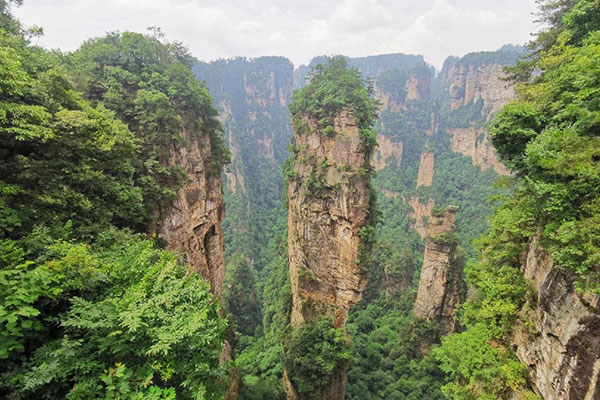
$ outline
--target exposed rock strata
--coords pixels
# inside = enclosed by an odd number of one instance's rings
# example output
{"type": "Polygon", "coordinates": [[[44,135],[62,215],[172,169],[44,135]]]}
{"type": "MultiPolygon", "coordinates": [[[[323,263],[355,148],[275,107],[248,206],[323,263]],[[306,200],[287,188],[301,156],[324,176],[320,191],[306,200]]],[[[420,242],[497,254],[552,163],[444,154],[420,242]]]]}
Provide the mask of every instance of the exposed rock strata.
{"type": "Polygon", "coordinates": [[[183,168],[188,176],[188,181],[177,192],[175,200],[169,210],[163,214],[158,229],[158,233],[167,243],[169,249],[184,254],[189,264],[201,274],[210,283],[213,294],[218,298],[220,297],[225,276],[224,239],[221,223],[225,214],[220,175],[211,170],[211,157],[210,140],[208,135],[199,136],[194,133],[184,130],[182,134],[186,146],[171,147],[169,163],[183,168]]]}
{"type": "Polygon", "coordinates": [[[376,170],[381,170],[388,166],[388,159],[391,157],[395,158],[396,163],[398,166],[401,164],[403,153],[403,142],[398,142],[392,141],[389,136],[378,134],[378,151],[373,161],[373,165],[376,170]]]}
{"type": "Polygon", "coordinates": [[[452,137],[450,146],[453,151],[463,155],[471,157],[473,164],[478,166],[483,170],[491,168],[501,175],[510,175],[509,170],[500,161],[491,141],[489,133],[483,128],[473,125],[467,128],[448,129],[448,132],[452,137]]]}
{"type": "Polygon", "coordinates": [[[431,79],[431,75],[428,70],[427,73],[412,73],[407,80],[405,84],[405,88],[406,96],[405,101],[424,101],[429,100],[430,92],[431,79]]]}
{"type": "Polygon", "coordinates": [[[420,163],[419,168],[417,180],[417,187],[430,187],[433,183],[435,161],[434,154],[428,150],[424,150],[421,155],[420,163]]]}
{"type": "Polygon", "coordinates": [[[293,301],[291,316],[292,325],[313,320],[318,315],[328,315],[333,317],[336,327],[345,325],[350,307],[359,300],[367,282],[365,271],[361,265],[357,264],[361,242],[359,231],[367,222],[369,206],[369,188],[366,180],[358,171],[367,163],[361,143],[360,132],[353,116],[348,112],[343,112],[332,120],[336,135],[330,138],[321,133],[315,121],[308,119],[303,120],[308,124],[308,132],[294,132],[297,148],[306,150],[306,155],[299,154],[295,157],[293,167],[299,177],[290,181],[288,188],[288,244],[293,301]],[[325,182],[324,192],[315,192],[308,182],[316,175],[325,182]]]}
{"type": "Polygon", "coordinates": [[[462,268],[456,252],[457,241],[455,239],[456,228],[454,222],[458,208],[450,206],[440,215],[432,215],[429,220],[423,264],[420,277],[418,291],[413,312],[416,317],[439,322],[441,335],[446,335],[455,332],[457,328],[454,312],[459,306],[462,281],[462,268]]]}
{"type": "Polygon", "coordinates": [[[489,118],[498,111],[508,102],[516,98],[514,87],[510,85],[502,79],[505,75],[503,70],[504,66],[496,63],[463,63],[459,62],[452,66],[442,74],[442,78],[446,91],[450,94],[451,100],[450,109],[454,110],[462,106],[482,100],[483,104],[483,108],[485,115],[489,118]]]}
{"type": "Polygon", "coordinates": [[[410,214],[411,217],[415,218],[415,223],[414,228],[422,238],[425,238],[427,231],[427,221],[426,219],[430,218],[432,214],[435,207],[435,199],[429,199],[427,203],[423,204],[418,197],[414,196],[409,199],[409,204],[413,209],[413,213],[410,214]]]}
{"type": "Polygon", "coordinates": [[[412,72],[407,78],[404,84],[403,90],[396,92],[385,89],[378,85],[375,86],[375,95],[381,105],[381,109],[396,112],[401,112],[407,108],[407,103],[417,101],[427,101],[430,97],[432,75],[430,71],[426,69],[416,72],[412,72]]]}
{"type": "MultiPolygon", "coordinates": [[[[303,323],[315,321],[318,316],[328,316],[332,318],[336,327],[344,327],[350,307],[359,301],[367,283],[367,275],[360,259],[364,244],[359,233],[362,227],[367,226],[370,207],[370,189],[368,179],[360,172],[369,166],[370,158],[363,147],[359,128],[355,118],[350,111],[343,111],[330,120],[336,134],[325,135],[316,121],[307,117],[301,118],[304,128],[294,130],[297,153],[293,155],[291,167],[296,176],[288,182],[288,244],[292,297],[291,324],[296,327],[303,323]]],[[[330,382],[319,390],[317,398],[324,400],[344,400],[346,369],[342,366],[330,374],[330,382]]],[[[301,399],[287,375],[283,376],[287,399],[301,399]]]]}
{"type": "Polygon", "coordinates": [[[536,303],[524,308],[523,318],[531,322],[532,326],[523,326],[517,329],[512,341],[519,359],[528,366],[534,389],[546,400],[600,400],[600,311],[598,307],[598,298],[592,297],[584,299],[576,293],[570,280],[553,266],[553,261],[546,251],[538,244],[538,239],[534,238],[530,243],[522,259],[522,270],[525,277],[536,292],[536,303]]]}
{"type": "MultiPolygon", "coordinates": [[[[504,65],[496,63],[464,63],[460,61],[444,69],[441,74],[441,80],[443,88],[450,95],[450,109],[455,110],[481,101],[481,118],[485,121],[490,121],[497,112],[507,103],[517,97],[514,87],[505,81],[504,65]]],[[[483,125],[478,124],[463,128],[448,128],[448,134],[452,135],[451,144],[451,149],[456,152],[472,158],[473,164],[478,166],[483,170],[492,168],[499,174],[508,176],[509,172],[499,160],[498,156],[493,147],[489,134],[483,125]]]]}

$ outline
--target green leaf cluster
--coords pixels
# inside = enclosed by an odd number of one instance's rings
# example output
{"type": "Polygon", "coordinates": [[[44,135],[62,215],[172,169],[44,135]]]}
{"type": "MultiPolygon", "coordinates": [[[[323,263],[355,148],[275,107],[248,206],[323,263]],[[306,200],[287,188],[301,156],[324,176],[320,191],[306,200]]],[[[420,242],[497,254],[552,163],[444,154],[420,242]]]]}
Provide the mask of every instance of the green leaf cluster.
{"type": "Polygon", "coordinates": [[[319,317],[316,321],[303,323],[292,330],[284,340],[284,365],[288,378],[292,383],[300,396],[304,399],[317,399],[322,398],[323,392],[331,382],[335,375],[346,368],[346,363],[350,359],[349,346],[349,341],[345,334],[343,329],[335,328],[332,319],[327,317],[319,317]]]}
{"type": "Polygon", "coordinates": [[[169,161],[173,149],[199,147],[208,161],[205,168],[218,175],[223,166],[230,162],[230,155],[222,137],[222,126],[216,118],[218,114],[205,86],[196,80],[191,70],[191,58],[181,43],[164,43],[157,34],[153,36],[130,32],[108,34],[104,37],[86,41],[75,53],[68,55],[67,61],[77,88],[94,104],[102,104],[113,112],[125,123],[136,138],[135,183],[141,188],[145,207],[148,213],[168,207],[174,196],[174,191],[186,180],[186,173],[169,161]]]}
{"type": "Polygon", "coordinates": [[[100,239],[105,243],[102,247],[62,241],[56,241],[34,260],[24,262],[14,242],[4,241],[2,245],[3,255],[12,254],[12,261],[0,270],[0,284],[2,288],[0,320],[3,327],[0,343],[0,357],[4,358],[0,372],[0,391],[12,398],[54,398],[67,396],[74,399],[107,398],[175,398],[206,399],[219,398],[227,371],[218,364],[226,327],[207,283],[170,253],[155,249],[151,241],[122,232],[109,232],[100,239]]]}
{"type": "Polygon", "coordinates": [[[563,17],[563,27],[552,46],[539,54],[535,62],[542,73],[519,85],[519,100],[504,108],[492,125],[493,142],[502,158],[518,174],[519,196],[531,206],[526,210],[541,232],[545,247],[549,249],[557,265],[573,275],[579,290],[599,293],[600,277],[597,266],[600,241],[599,231],[592,227],[600,215],[598,204],[600,141],[598,133],[600,126],[600,31],[594,23],[598,7],[594,1],[579,0],[563,17]]]}
{"type": "Polygon", "coordinates": [[[501,399],[511,393],[536,398],[527,389],[526,375],[506,345],[514,326],[529,324],[523,317],[523,307],[535,306],[534,296],[521,271],[521,261],[528,244],[535,240],[551,254],[555,268],[573,282],[578,292],[600,293],[600,276],[598,271],[600,236],[599,167],[600,80],[600,32],[597,25],[598,2],[587,0],[542,2],[543,18],[551,23],[549,30],[542,32],[530,46],[530,52],[524,62],[509,71],[517,84],[519,99],[505,106],[491,124],[492,140],[501,158],[514,171],[514,177],[508,180],[509,195],[497,199],[499,203],[491,220],[490,230],[478,243],[480,258],[469,264],[466,270],[467,280],[475,289],[471,298],[464,306],[463,321],[468,327],[466,332],[447,338],[435,353],[445,372],[450,374],[444,393],[454,399],[501,399]]]}

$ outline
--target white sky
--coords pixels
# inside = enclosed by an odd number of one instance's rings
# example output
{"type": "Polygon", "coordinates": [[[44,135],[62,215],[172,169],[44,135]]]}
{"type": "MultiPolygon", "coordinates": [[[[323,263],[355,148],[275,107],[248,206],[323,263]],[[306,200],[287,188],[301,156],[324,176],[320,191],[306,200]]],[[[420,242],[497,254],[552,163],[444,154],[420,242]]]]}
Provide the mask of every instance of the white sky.
{"type": "Polygon", "coordinates": [[[37,44],[66,51],[75,50],[82,41],[112,31],[131,31],[145,32],[147,27],[158,26],[166,33],[167,39],[184,42],[198,59],[206,61],[237,56],[281,55],[290,58],[296,65],[305,64],[316,55],[343,54],[353,57],[398,52],[423,55],[427,61],[439,69],[448,55],[460,56],[473,51],[494,50],[507,43],[522,44],[529,40],[531,33],[537,30],[532,13],[535,9],[535,0],[228,0],[25,0],[23,6],[14,10],[14,14],[27,26],[36,25],[43,27],[45,34],[37,44]]]}

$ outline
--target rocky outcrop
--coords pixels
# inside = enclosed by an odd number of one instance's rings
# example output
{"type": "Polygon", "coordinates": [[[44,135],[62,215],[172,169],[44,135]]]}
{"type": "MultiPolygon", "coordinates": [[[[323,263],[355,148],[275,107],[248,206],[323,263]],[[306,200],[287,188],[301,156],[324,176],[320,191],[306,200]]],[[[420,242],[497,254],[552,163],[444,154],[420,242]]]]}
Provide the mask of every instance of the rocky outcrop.
{"type": "Polygon", "coordinates": [[[378,134],[378,151],[373,161],[373,165],[376,170],[381,170],[387,167],[390,157],[393,157],[397,166],[400,166],[402,160],[403,150],[403,142],[399,141],[393,141],[389,136],[378,134]]]}
{"type": "Polygon", "coordinates": [[[434,154],[428,150],[424,150],[421,155],[420,163],[419,168],[417,180],[417,187],[430,187],[433,182],[435,162],[434,154]]]}
{"type": "Polygon", "coordinates": [[[426,70],[424,71],[411,73],[405,84],[405,92],[406,94],[405,101],[425,101],[429,100],[430,94],[431,79],[431,75],[430,71],[426,70]]]}
{"type": "MultiPolygon", "coordinates": [[[[370,209],[370,192],[369,179],[362,171],[370,164],[370,156],[364,149],[356,119],[350,111],[345,110],[329,120],[336,134],[326,135],[317,121],[308,117],[296,117],[294,133],[295,145],[291,168],[293,173],[288,182],[288,245],[292,302],[290,320],[293,327],[316,320],[320,316],[330,316],[337,328],[345,326],[350,307],[359,301],[367,283],[367,276],[361,255],[369,246],[361,239],[361,229],[367,225],[370,209]]],[[[345,366],[331,373],[329,384],[319,390],[318,399],[343,400],[345,395],[345,366]]],[[[286,374],[284,380],[288,399],[301,399],[286,374]]]]}
{"type": "Polygon", "coordinates": [[[519,51],[509,48],[498,52],[478,53],[472,53],[460,59],[451,58],[447,60],[441,73],[439,81],[450,102],[450,112],[449,119],[459,119],[448,124],[447,132],[451,137],[451,149],[456,152],[472,158],[473,164],[479,166],[483,170],[491,168],[501,175],[506,175],[510,173],[499,160],[485,126],[506,103],[516,98],[515,87],[505,80],[506,76],[504,69],[506,65],[514,64],[519,55],[519,51]],[[466,114],[470,115],[469,120],[464,120],[466,114]],[[465,114],[465,107],[470,107],[469,111],[465,114]]]}
{"type": "Polygon", "coordinates": [[[510,175],[509,170],[500,161],[491,141],[490,135],[485,128],[474,125],[467,128],[448,129],[448,133],[452,136],[450,146],[453,151],[463,155],[471,157],[473,164],[478,166],[483,170],[491,168],[497,173],[501,175],[510,175]]]}
{"type": "Polygon", "coordinates": [[[549,255],[539,244],[539,240],[536,236],[530,242],[522,258],[522,270],[525,277],[536,293],[535,301],[525,306],[522,313],[522,319],[530,322],[515,330],[512,342],[519,359],[528,366],[533,387],[545,400],[600,400],[600,313],[598,298],[594,296],[584,298],[576,293],[570,280],[566,275],[553,266],[553,261],[549,255]]]}
{"type": "Polygon", "coordinates": [[[360,173],[366,162],[358,127],[353,116],[348,112],[343,112],[332,120],[336,135],[329,137],[321,133],[316,121],[309,119],[303,119],[308,127],[305,132],[294,132],[298,152],[292,166],[297,176],[288,183],[288,247],[293,300],[291,319],[292,325],[313,320],[317,315],[330,315],[338,327],[345,324],[350,307],[359,300],[367,282],[365,270],[357,261],[360,256],[361,239],[358,231],[367,223],[369,204],[369,191],[368,182],[360,173]]]}
{"type": "Polygon", "coordinates": [[[456,229],[454,222],[458,208],[450,206],[441,214],[433,214],[429,219],[423,264],[421,272],[417,295],[413,311],[415,317],[421,318],[439,323],[441,336],[455,332],[457,328],[457,322],[454,315],[459,306],[462,281],[462,267],[460,258],[457,253],[456,229]]]}
{"type": "Polygon", "coordinates": [[[187,262],[203,276],[210,283],[213,294],[218,298],[220,297],[225,276],[225,263],[224,256],[225,248],[223,232],[221,225],[225,212],[220,174],[212,169],[210,156],[211,152],[209,135],[198,135],[194,132],[184,130],[182,134],[185,146],[171,147],[170,152],[169,164],[179,166],[187,173],[188,179],[184,185],[177,192],[176,197],[171,207],[161,217],[157,230],[161,238],[165,240],[169,249],[184,254],[187,262]]]}
{"type": "Polygon", "coordinates": [[[450,109],[455,110],[462,106],[479,101],[483,101],[483,109],[485,116],[489,118],[503,107],[508,102],[516,98],[516,94],[513,86],[501,79],[505,77],[503,70],[505,65],[497,63],[458,62],[450,67],[442,73],[442,81],[446,90],[449,94],[451,99],[450,109]]]}
{"type": "Polygon", "coordinates": [[[423,204],[418,197],[414,196],[409,199],[409,204],[412,208],[413,212],[409,215],[415,219],[414,228],[423,239],[427,234],[427,223],[428,219],[432,214],[435,207],[435,199],[430,199],[425,203],[423,204]]]}
{"type": "Polygon", "coordinates": [[[398,69],[376,81],[375,88],[375,95],[380,103],[381,110],[387,110],[393,112],[401,112],[406,110],[409,102],[419,102],[428,101],[430,97],[432,72],[426,67],[422,67],[408,73],[408,76],[404,75],[398,69]]]}

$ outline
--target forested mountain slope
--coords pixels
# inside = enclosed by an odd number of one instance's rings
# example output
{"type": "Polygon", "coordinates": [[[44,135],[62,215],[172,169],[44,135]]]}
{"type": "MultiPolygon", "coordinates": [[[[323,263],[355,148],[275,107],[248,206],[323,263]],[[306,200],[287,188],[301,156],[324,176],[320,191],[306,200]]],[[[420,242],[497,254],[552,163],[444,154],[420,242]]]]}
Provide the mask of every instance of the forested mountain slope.
{"type": "Polygon", "coordinates": [[[529,46],[529,56],[509,71],[517,86],[518,100],[504,107],[491,125],[492,141],[501,158],[514,174],[513,187],[493,215],[489,232],[479,241],[480,257],[467,270],[468,281],[473,288],[473,294],[465,305],[463,319],[467,327],[466,332],[447,338],[437,353],[443,368],[453,379],[444,389],[447,396],[460,399],[477,397],[504,398],[511,396],[525,397],[528,386],[544,399],[600,399],[599,372],[600,364],[598,334],[600,315],[598,308],[598,230],[599,202],[598,92],[600,9],[596,0],[543,2],[542,15],[548,26],[529,46]],[[523,364],[517,363],[513,351],[523,364]]]}
{"type": "MultiPolygon", "coordinates": [[[[133,33],[111,34],[85,43],[78,51],[69,55],[46,51],[28,42],[37,31],[26,30],[11,16],[9,3],[0,0],[0,221],[0,397],[13,399],[100,398],[196,398],[200,392],[207,398],[219,398],[228,375],[220,361],[227,325],[211,292],[218,295],[225,275],[220,224],[223,206],[220,187],[220,173],[229,156],[220,134],[216,111],[205,87],[194,80],[186,50],[151,36],[133,33]],[[181,225],[190,266],[181,256],[164,250],[159,237],[149,234],[168,219],[185,220],[181,225]],[[198,253],[199,248],[215,250],[198,253]]],[[[167,236],[168,245],[176,250],[185,246],[167,236]]]]}
{"type": "Polygon", "coordinates": [[[417,55],[390,54],[357,58],[321,56],[296,69],[285,57],[238,58],[204,63],[194,60],[182,44],[168,42],[156,27],[147,34],[116,32],[87,40],[74,52],[47,51],[33,44],[41,29],[23,27],[10,12],[21,1],[0,0],[0,398],[147,399],[439,399],[600,400],[600,249],[600,79],[600,7],[597,0],[539,0],[542,30],[526,48],[508,45],[496,50],[448,58],[439,72],[417,55]]]}
{"type": "MultiPolygon", "coordinates": [[[[414,332],[411,307],[423,259],[424,243],[428,220],[437,209],[450,205],[458,205],[457,234],[463,259],[474,255],[471,241],[487,228],[486,218],[492,211],[487,197],[500,192],[492,187],[498,173],[507,174],[491,145],[485,124],[515,92],[502,78],[502,67],[515,62],[523,49],[507,46],[496,52],[470,54],[461,59],[450,58],[439,75],[418,56],[386,55],[347,60],[352,65],[361,68],[363,78],[373,78],[376,98],[381,102],[379,119],[376,124],[379,146],[372,160],[377,172],[374,182],[382,217],[365,299],[351,315],[349,328],[356,352],[350,371],[347,397],[352,398],[385,398],[394,394],[419,398],[440,389],[442,375],[432,360],[426,361],[421,370],[408,372],[407,382],[421,381],[422,394],[410,383],[396,389],[391,385],[400,377],[382,365],[392,362],[389,355],[399,331],[414,332]],[[370,306],[369,329],[355,332],[354,319],[366,310],[370,306]],[[372,335],[380,335],[381,329],[388,331],[381,349],[372,349],[372,335]],[[432,386],[430,379],[439,379],[432,386]],[[385,377],[375,378],[385,371],[385,377]]],[[[271,332],[276,314],[285,319],[285,289],[277,301],[275,282],[282,284],[287,280],[286,250],[282,243],[285,212],[281,207],[282,186],[267,184],[248,183],[279,176],[282,159],[287,153],[290,135],[288,101],[293,86],[300,87],[310,67],[300,67],[294,71],[290,63],[280,58],[261,58],[252,60],[241,59],[195,64],[196,76],[206,81],[220,111],[233,157],[231,170],[224,175],[227,181],[225,196],[229,205],[225,223],[229,254],[240,253],[232,257],[230,286],[238,295],[227,295],[226,307],[239,314],[234,317],[242,334],[238,350],[243,379],[240,398],[283,397],[278,332],[271,332]],[[261,357],[264,361],[256,363],[246,357],[261,357]]],[[[413,346],[404,343],[399,353],[407,356],[396,360],[421,359],[418,336],[436,336],[428,324],[420,334],[411,333],[413,346]]],[[[320,56],[311,62],[312,67],[327,58],[320,56]]],[[[465,298],[462,290],[457,296],[465,298]]]]}

